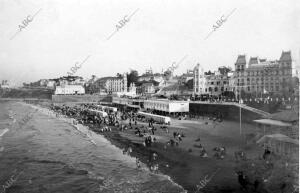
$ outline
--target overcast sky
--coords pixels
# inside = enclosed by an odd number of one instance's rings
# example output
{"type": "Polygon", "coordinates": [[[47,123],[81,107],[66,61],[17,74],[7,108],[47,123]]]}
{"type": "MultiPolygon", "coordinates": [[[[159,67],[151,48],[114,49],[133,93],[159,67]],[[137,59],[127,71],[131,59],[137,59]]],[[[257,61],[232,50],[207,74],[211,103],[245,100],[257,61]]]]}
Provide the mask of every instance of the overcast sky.
{"type": "Polygon", "coordinates": [[[239,54],[246,54],[248,58],[252,56],[258,56],[272,60],[279,59],[282,50],[291,50],[293,58],[298,62],[300,51],[300,0],[253,0],[249,1],[233,0],[211,0],[207,1],[193,0],[57,0],[53,1],[43,0],[0,0],[0,80],[7,79],[14,83],[30,82],[45,78],[52,78],[64,76],[76,62],[81,62],[90,56],[75,73],[86,78],[94,74],[98,77],[111,76],[134,69],[138,70],[140,74],[151,67],[154,72],[160,72],[186,56],[174,73],[180,74],[200,63],[206,71],[215,69],[219,66],[233,66],[239,54]],[[117,22],[135,12],[129,21],[108,40],[107,39],[116,29],[117,22]],[[18,30],[23,21],[29,15],[33,16],[37,11],[38,13],[29,24],[12,39],[10,39],[18,30]],[[220,27],[205,39],[212,30],[217,20],[221,19],[222,15],[226,16],[235,9],[235,10],[220,27]]]}

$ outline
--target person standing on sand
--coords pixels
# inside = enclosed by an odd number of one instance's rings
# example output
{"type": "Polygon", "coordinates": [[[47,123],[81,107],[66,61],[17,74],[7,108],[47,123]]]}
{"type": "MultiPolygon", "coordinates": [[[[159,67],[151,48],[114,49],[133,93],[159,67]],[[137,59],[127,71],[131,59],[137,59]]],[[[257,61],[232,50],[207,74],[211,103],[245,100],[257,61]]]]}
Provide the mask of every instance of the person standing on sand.
{"type": "Polygon", "coordinates": [[[141,168],[140,161],[137,157],[136,159],[136,163],[137,169],[141,168]]]}

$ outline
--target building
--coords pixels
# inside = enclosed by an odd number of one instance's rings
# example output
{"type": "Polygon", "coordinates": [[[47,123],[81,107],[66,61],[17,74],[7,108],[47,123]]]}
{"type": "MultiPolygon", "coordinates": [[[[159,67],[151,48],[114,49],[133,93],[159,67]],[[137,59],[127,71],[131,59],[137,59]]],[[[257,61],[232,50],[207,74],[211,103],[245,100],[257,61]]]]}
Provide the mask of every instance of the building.
{"type": "Polygon", "coordinates": [[[160,100],[156,99],[158,100],[145,100],[144,103],[144,108],[148,110],[153,110],[168,113],[176,113],[189,112],[189,102],[187,101],[178,101],[164,100],[160,100]]]}
{"type": "Polygon", "coordinates": [[[78,95],[85,94],[85,90],[83,86],[81,85],[62,85],[60,86],[56,86],[55,93],[55,95],[78,95]]]}
{"type": "Polygon", "coordinates": [[[8,81],[9,80],[2,80],[2,84],[1,82],[0,87],[2,89],[9,89],[10,87],[8,81]]]}
{"type": "Polygon", "coordinates": [[[124,74],[117,77],[105,77],[101,78],[96,81],[97,87],[105,89],[107,93],[128,92],[127,85],[127,76],[125,72],[124,74]]]}
{"type": "Polygon", "coordinates": [[[178,83],[181,85],[183,85],[187,83],[188,81],[193,79],[194,77],[194,71],[192,70],[187,70],[187,72],[182,74],[179,78],[178,83]]]}
{"type": "Polygon", "coordinates": [[[49,79],[47,83],[47,87],[50,88],[54,88],[56,85],[58,80],[54,79],[49,79]]]}
{"type": "Polygon", "coordinates": [[[189,112],[189,101],[178,101],[158,99],[151,99],[149,100],[129,98],[113,97],[112,102],[112,103],[116,105],[123,106],[131,107],[136,109],[140,109],[143,108],[147,110],[155,111],[158,113],[184,113],[189,112]]]}
{"type": "Polygon", "coordinates": [[[241,91],[259,96],[263,94],[269,94],[267,95],[277,94],[281,95],[284,93],[290,92],[289,84],[292,78],[292,59],[290,51],[285,52],[283,51],[279,60],[269,61],[265,59],[261,59],[257,57],[250,57],[247,67],[246,62],[246,55],[239,55],[235,64],[235,75],[234,73],[235,81],[235,91],[238,96],[241,91]]]}
{"type": "Polygon", "coordinates": [[[136,97],[137,95],[137,88],[133,82],[132,84],[131,82],[130,87],[128,87],[128,91],[124,92],[116,92],[116,95],[119,96],[125,96],[123,95],[130,97],[136,97]]]}
{"type": "Polygon", "coordinates": [[[199,95],[205,94],[213,96],[217,96],[221,95],[224,91],[228,91],[230,90],[229,83],[229,77],[228,72],[224,73],[223,71],[219,70],[215,72],[204,72],[203,68],[200,67],[200,63],[199,65],[198,63],[194,69],[194,94],[199,95]]]}
{"type": "Polygon", "coordinates": [[[155,88],[153,83],[151,82],[144,82],[146,83],[142,83],[142,84],[138,89],[138,94],[147,95],[156,93],[155,92],[155,88]]]}
{"type": "Polygon", "coordinates": [[[48,82],[48,80],[46,79],[40,79],[39,81],[40,85],[38,86],[45,87],[46,87],[48,82]]]}

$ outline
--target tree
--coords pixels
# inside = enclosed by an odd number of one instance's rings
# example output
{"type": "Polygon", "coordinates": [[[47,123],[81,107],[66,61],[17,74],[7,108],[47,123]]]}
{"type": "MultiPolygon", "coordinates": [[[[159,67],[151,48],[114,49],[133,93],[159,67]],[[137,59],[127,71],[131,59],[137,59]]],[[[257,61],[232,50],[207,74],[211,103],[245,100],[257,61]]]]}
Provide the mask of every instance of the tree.
{"type": "Polygon", "coordinates": [[[223,67],[219,67],[218,70],[220,73],[220,74],[224,75],[231,71],[232,69],[229,67],[221,66],[223,67]]]}
{"type": "Polygon", "coordinates": [[[186,83],[186,87],[187,85],[188,89],[193,89],[193,79],[188,80],[186,83]]]}
{"type": "Polygon", "coordinates": [[[127,74],[127,87],[129,87],[131,83],[136,83],[138,80],[138,71],[134,70],[131,70],[129,74],[127,74]]]}

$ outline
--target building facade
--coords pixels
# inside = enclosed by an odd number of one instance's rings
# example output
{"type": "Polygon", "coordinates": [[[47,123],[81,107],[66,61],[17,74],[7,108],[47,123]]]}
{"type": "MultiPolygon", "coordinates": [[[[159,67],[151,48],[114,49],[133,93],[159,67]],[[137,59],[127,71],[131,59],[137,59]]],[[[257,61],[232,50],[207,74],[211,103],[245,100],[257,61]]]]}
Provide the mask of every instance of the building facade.
{"type": "Polygon", "coordinates": [[[106,77],[104,82],[103,80],[102,84],[103,84],[105,88],[108,93],[125,92],[127,92],[127,75],[125,74],[121,75],[123,76],[115,77],[106,77]]]}
{"type": "Polygon", "coordinates": [[[217,96],[221,95],[224,91],[230,91],[229,82],[230,79],[227,72],[225,73],[221,73],[220,71],[212,72],[214,73],[208,72],[204,72],[203,68],[200,67],[200,63],[199,65],[198,63],[194,69],[194,94],[198,95],[205,94],[213,96],[217,96]]]}
{"type": "Polygon", "coordinates": [[[10,87],[8,81],[9,80],[2,80],[2,83],[0,84],[0,88],[5,89],[9,89],[10,87]]]}
{"type": "Polygon", "coordinates": [[[239,55],[235,64],[235,75],[234,73],[235,81],[235,87],[234,89],[237,95],[242,91],[260,96],[263,94],[277,94],[281,95],[286,92],[289,92],[289,83],[292,79],[292,59],[290,51],[285,52],[283,51],[279,60],[269,61],[265,59],[261,59],[257,57],[250,57],[247,67],[246,62],[246,55],[239,55]]]}
{"type": "Polygon", "coordinates": [[[146,83],[142,83],[141,86],[140,85],[137,89],[137,94],[142,95],[147,95],[154,94],[155,92],[155,87],[153,83],[151,82],[144,82],[146,83]]]}
{"type": "Polygon", "coordinates": [[[55,93],[55,95],[81,95],[85,94],[85,90],[83,86],[81,85],[63,85],[61,86],[56,86],[55,93]]]}
{"type": "Polygon", "coordinates": [[[189,112],[189,102],[187,101],[179,101],[161,100],[145,100],[144,103],[144,108],[150,110],[155,110],[170,113],[187,112],[189,112]]]}

